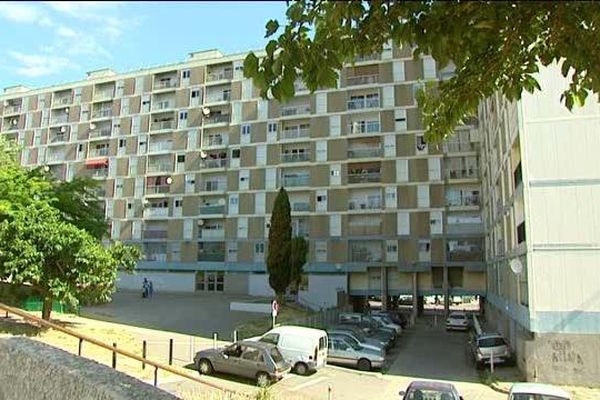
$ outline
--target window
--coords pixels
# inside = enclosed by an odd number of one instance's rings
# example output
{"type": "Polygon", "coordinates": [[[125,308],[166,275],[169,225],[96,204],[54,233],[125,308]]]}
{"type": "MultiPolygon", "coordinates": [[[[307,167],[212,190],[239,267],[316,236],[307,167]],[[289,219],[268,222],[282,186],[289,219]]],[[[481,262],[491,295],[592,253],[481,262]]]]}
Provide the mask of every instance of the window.
{"type": "Polygon", "coordinates": [[[317,198],[317,202],[323,202],[327,201],[327,195],[318,195],[317,198]]]}
{"type": "Polygon", "coordinates": [[[191,71],[189,70],[183,70],[182,73],[182,78],[185,79],[189,79],[191,74],[191,71]]]}
{"type": "Polygon", "coordinates": [[[200,89],[195,89],[191,91],[191,97],[194,98],[199,98],[201,93],[200,89]]]}
{"type": "Polygon", "coordinates": [[[317,262],[326,262],[327,260],[327,242],[325,241],[316,241],[315,244],[315,257],[317,262]]]}
{"type": "Polygon", "coordinates": [[[431,268],[432,276],[432,284],[433,288],[439,289],[443,287],[443,277],[444,273],[443,271],[444,267],[433,267],[431,268]]]}
{"type": "Polygon", "coordinates": [[[450,288],[462,288],[463,286],[463,276],[464,268],[462,267],[453,267],[448,269],[448,283],[450,288]]]}
{"type": "Polygon", "coordinates": [[[264,254],[265,250],[265,243],[263,242],[259,242],[255,244],[255,254],[264,254]]]}
{"type": "Polygon", "coordinates": [[[251,132],[251,126],[247,124],[241,126],[241,131],[242,135],[249,135],[251,132]]]}
{"type": "Polygon", "coordinates": [[[258,341],[260,341],[266,343],[271,343],[269,344],[277,345],[279,341],[279,337],[280,335],[276,333],[270,333],[265,335],[258,341]]]}
{"type": "Polygon", "coordinates": [[[231,157],[235,159],[241,158],[240,157],[240,149],[232,149],[231,153],[231,157]]]}
{"type": "Polygon", "coordinates": [[[397,244],[394,244],[388,243],[386,247],[386,251],[389,253],[393,253],[397,252],[397,244]]]}
{"type": "Polygon", "coordinates": [[[270,134],[271,133],[277,132],[277,123],[275,122],[269,122],[267,126],[267,130],[270,134]]]}
{"type": "Polygon", "coordinates": [[[259,349],[248,348],[242,355],[242,359],[254,362],[262,361],[262,355],[259,349]]]}
{"type": "Polygon", "coordinates": [[[79,152],[83,152],[83,144],[79,144],[78,146],[78,150],[79,152]]]}
{"type": "Polygon", "coordinates": [[[175,202],[175,207],[178,208],[183,206],[183,199],[176,199],[175,202]]]}
{"type": "Polygon", "coordinates": [[[184,163],[185,161],[185,155],[177,155],[177,163],[184,163]]]}
{"type": "Polygon", "coordinates": [[[426,149],[427,145],[426,143],[423,135],[418,135],[416,138],[416,147],[418,151],[423,151],[426,149]]]}
{"type": "Polygon", "coordinates": [[[336,169],[332,169],[330,172],[331,176],[338,176],[340,175],[340,171],[336,169]]]}
{"type": "Polygon", "coordinates": [[[186,111],[181,111],[179,115],[179,119],[182,120],[186,120],[188,116],[188,112],[186,111]]]}

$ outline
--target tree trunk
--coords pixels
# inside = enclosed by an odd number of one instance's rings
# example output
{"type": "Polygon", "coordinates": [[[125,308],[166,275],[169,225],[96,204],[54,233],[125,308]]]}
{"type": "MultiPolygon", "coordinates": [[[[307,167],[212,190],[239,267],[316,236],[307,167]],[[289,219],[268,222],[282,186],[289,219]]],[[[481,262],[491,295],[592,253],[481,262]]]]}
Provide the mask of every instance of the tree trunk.
{"type": "Polygon", "coordinates": [[[43,298],[42,315],[42,319],[48,321],[50,320],[51,310],[52,312],[52,306],[53,300],[51,296],[47,296],[43,298]]]}
{"type": "Polygon", "coordinates": [[[276,293],[276,299],[278,304],[281,305],[285,304],[285,292],[280,292],[282,293],[276,293]]]}

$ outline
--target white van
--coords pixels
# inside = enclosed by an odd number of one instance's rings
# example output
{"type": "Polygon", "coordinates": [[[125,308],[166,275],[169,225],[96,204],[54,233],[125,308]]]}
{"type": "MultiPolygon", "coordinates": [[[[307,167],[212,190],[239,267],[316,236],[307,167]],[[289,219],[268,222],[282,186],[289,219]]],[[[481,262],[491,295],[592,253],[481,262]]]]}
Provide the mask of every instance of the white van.
{"type": "Polygon", "coordinates": [[[297,326],[281,326],[273,329],[264,334],[262,337],[256,338],[260,341],[277,345],[284,358],[293,366],[294,372],[300,375],[305,375],[312,371],[325,366],[328,353],[328,339],[326,331],[317,329],[297,326]]]}

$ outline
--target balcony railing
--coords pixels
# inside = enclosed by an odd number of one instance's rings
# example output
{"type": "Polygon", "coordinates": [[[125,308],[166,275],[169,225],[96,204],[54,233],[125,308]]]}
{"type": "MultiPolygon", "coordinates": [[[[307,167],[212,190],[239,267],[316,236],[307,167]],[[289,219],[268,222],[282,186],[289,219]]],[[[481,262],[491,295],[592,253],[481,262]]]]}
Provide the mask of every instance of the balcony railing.
{"type": "Polygon", "coordinates": [[[463,169],[452,169],[446,170],[446,177],[449,179],[474,179],[478,178],[478,169],[476,168],[465,168],[463,169]]]}
{"type": "Polygon", "coordinates": [[[168,151],[172,150],[173,146],[173,144],[170,140],[165,142],[160,142],[150,143],[148,148],[148,152],[155,152],[168,151]]]}
{"type": "Polygon", "coordinates": [[[380,58],[380,54],[376,53],[371,53],[373,54],[368,54],[360,56],[358,56],[355,58],[355,62],[362,62],[366,61],[379,60],[380,58]]]}
{"type": "Polygon", "coordinates": [[[214,181],[209,181],[204,183],[204,191],[210,192],[217,191],[226,191],[227,187],[226,183],[222,182],[214,181]]]}
{"type": "Polygon", "coordinates": [[[4,115],[9,114],[13,114],[20,113],[21,111],[21,105],[9,105],[4,107],[4,115]]]}
{"type": "Polygon", "coordinates": [[[288,116],[297,115],[310,114],[311,112],[310,105],[306,104],[304,105],[290,106],[282,107],[281,110],[281,116],[288,116]]]}
{"type": "Polygon", "coordinates": [[[475,144],[471,142],[470,142],[451,141],[444,144],[445,151],[448,153],[467,152],[472,152],[476,150],[475,148],[475,144]]]}
{"type": "Polygon", "coordinates": [[[287,163],[298,162],[303,162],[310,161],[310,153],[308,152],[305,152],[301,153],[282,153],[281,156],[281,162],[287,163]]]}
{"type": "Polygon", "coordinates": [[[169,213],[169,209],[166,207],[151,207],[153,208],[148,208],[144,210],[144,217],[168,217],[169,213]]]}
{"type": "Polygon", "coordinates": [[[350,252],[350,262],[381,262],[383,258],[382,255],[384,253],[369,250],[365,248],[352,248],[350,252]]]}
{"type": "Polygon", "coordinates": [[[98,110],[93,112],[92,114],[92,118],[94,119],[103,118],[107,118],[112,116],[112,109],[101,109],[103,110],[98,110]]]}
{"type": "Polygon", "coordinates": [[[302,212],[306,212],[310,211],[310,204],[307,202],[294,202],[296,203],[292,203],[292,211],[302,212]]]}
{"type": "Polygon", "coordinates": [[[356,236],[373,235],[377,235],[381,234],[381,225],[350,225],[348,229],[348,234],[356,236]]]}
{"type": "Polygon", "coordinates": [[[158,130],[173,129],[175,125],[175,121],[173,120],[167,120],[163,121],[156,121],[151,124],[151,130],[153,131],[158,130]]]}
{"type": "Polygon", "coordinates": [[[88,174],[92,177],[103,178],[108,176],[108,169],[106,168],[99,168],[97,169],[92,169],[90,173],[88,174]]]}
{"type": "Polygon", "coordinates": [[[305,138],[310,136],[310,129],[308,128],[301,128],[297,127],[295,128],[284,128],[282,132],[281,133],[281,139],[292,139],[305,138]]]}
{"type": "Polygon", "coordinates": [[[348,182],[351,183],[359,183],[380,182],[381,180],[381,173],[379,172],[368,172],[364,173],[354,173],[348,174],[348,182]]]}
{"type": "Polygon", "coordinates": [[[373,199],[350,200],[348,206],[348,210],[362,210],[381,209],[382,205],[381,198],[373,199]]]}
{"type": "Polygon", "coordinates": [[[145,261],[156,262],[166,262],[167,260],[167,255],[164,253],[149,253],[144,255],[144,259],[145,261]]]}
{"type": "Polygon", "coordinates": [[[91,150],[90,155],[92,157],[104,157],[109,155],[109,151],[108,147],[103,147],[105,148],[95,149],[91,150]]]}
{"type": "Polygon", "coordinates": [[[199,229],[198,232],[198,238],[201,239],[223,239],[225,235],[225,233],[224,229],[199,229]]]}
{"type": "Polygon", "coordinates": [[[447,225],[447,234],[478,234],[483,233],[484,229],[482,223],[450,223],[450,221],[447,225]]]}
{"type": "Polygon", "coordinates": [[[348,131],[350,134],[354,134],[375,133],[380,132],[380,125],[379,121],[359,121],[352,123],[348,124],[348,131]]]}
{"type": "Polygon", "coordinates": [[[469,250],[465,249],[448,250],[447,255],[447,261],[483,261],[483,251],[480,249],[474,248],[469,250]]]}
{"type": "Polygon", "coordinates": [[[364,85],[376,83],[378,82],[378,77],[380,77],[376,74],[372,74],[374,75],[363,75],[351,77],[347,77],[346,80],[346,86],[349,86],[364,85]]]}
{"type": "Polygon", "coordinates": [[[168,236],[168,231],[166,230],[147,230],[143,231],[143,238],[146,239],[166,239],[168,236]]]}
{"type": "Polygon", "coordinates": [[[154,81],[154,89],[161,89],[178,87],[179,83],[177,79],[166,79],[168,80],[164,80],[154,81]]]}
{"type": "Polygon", "coordinates": [[[377,108],[381,105],[380,104],[378,96],[377,98],[370,98],[354,99],[350,100],[347,102],[347,106],[348,110],[353,110],[369,108],[377,108]]]}
{"type": "Polygon", "coordinates": [[[349,149],[347,152],[348,158],[359,158],[380,157],[382,154],[382,149],[380,148],[358,148],[356,149],[349,149]]]}
{"type": "Polygon", "coordinates": [[[209,251],[211,252],[199,250],[198,252],[197,259],[198,261],[217,262],[221,262],[225,261],[225,252],[223,251],[209,251]]]}
{"type": "Polygon", "coordinates": [[[68,115],[58,115],[60,116],[55,116],[50,119],[50,125],[55,125],[68,123],[68,115]]]}
{"type": "Polygon", "coordinates": [[[112,127],[104,127],[102,128],[101,128],[90,131],[89,136],[90,138],[107,137],[111,136],[112,127]]]}
{"type": "Polygon", "coordinates": [[[204,168],[225,168],[227,165],[228,159],[226,158],[222,158],[220,159],[208,159],[202,160],[201,165],[204,168]]]}
{"type": "Polygon", "coordinates": [[[152,108],[154,110],[161,110],[170,109],[174,107],[174,102],[170,101],[161,101],[154,103],[154,104],[152,108]]]}
{"type": "Polygon", "coordinates": [[[310,182],[310,176],[284,176],[282,180],[283,180],[283,187],[288,187],[309,186],[310,182]]]}
{"type": "Polygon", "coordinates": [[[205,138],[203,145],[204,147],[219,146],[224,146],[228,145],[228,137],[222,136],[212,136],[214,137],[205,138]]]}
{"type": "Polygon", "coordinates": [[[218,71],[210,72],[207,74],[206,81],[209,82],[223,80],[229,80],[233,78],[233,71],[231,70],[221,70],[223,71],[218,71]]]}
{"type": "Polygon", "coordinates": [[[51,136],[50,141],[50,143],[55,143],[66,142],[68,139],[68,135],[64,133],[60,133],[62,134],[56,134],[51,136]]]}
{"type": "Polygon", "coordinates": [[[169,193],[170,191],[170,186],[168,185],[159,185],[155,186],[147,186],[146,189],[146,193],[149,194],[162,194],[169,193]]]}
{"type": "Polygon", "coordinates": [[[223,205],[203,205],[201,206],[200,207],[200,214],[224,214],[225,210],[225,206],[223,205]]]}
{"type": "Polygon", "coordinates": [[[228,91],[224,91],[226,92],[216,93],[208,93],[206,98],[205,99],[205,103],[213,103],[225,101],[230,101],[231,97],[231,93],[228,91]]]}
{"type": "Polygon", "coordinates": [[[447,199],[445,203],[449,206],[479,206],[480,204],[480,196],[478,195],[472,194],[474,195],[465,195],[458,199],[447,199]]]}
{"type": "Polygon", "coordinates": [[[228,114],[217,114],[209,117],[204,120],[206,125],[207,124],[228,123],[230,122],[230,115],[228,114]]]}
{"type": "Polygon", "coordinates": [[[97,91],[94,93],[94,100],[99,100],[112,98],[114,93],[112,89],[111,90],[107,90],[97,91]]]}
{"type": "Polygon", "coordinates": [[[72,103],[73,99],[71,96],[66,96],[68,97],[58,97],[54,99],[54,105],[68,105],[72,103]]]}
{"type": "Polygon", "coordinates": [[[173,168],[173,164],[171,163],[149,163],[148,166],[148,172],[152,173],[159,172],[172,172],[173,168]]]}
{"type": "Polygon", "coordinates": [[[59,153],[48,153],[46,157],[46,160],[49,162],[54,162],[65,161],[65,153],[61,153],[63,152],[59,153]]]}

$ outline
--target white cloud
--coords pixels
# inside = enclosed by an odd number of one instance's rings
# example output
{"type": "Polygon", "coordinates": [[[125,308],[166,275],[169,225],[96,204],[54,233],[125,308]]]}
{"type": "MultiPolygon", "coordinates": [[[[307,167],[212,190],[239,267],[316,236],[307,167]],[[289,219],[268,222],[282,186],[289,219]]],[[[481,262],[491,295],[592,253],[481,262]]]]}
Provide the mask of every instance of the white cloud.
{"type": "Polygon", "coordinates": [[[73,29],[63,26],[59,26],[56,31],[56,33],[58,36],[70,38],[78,36],[77,35],[77,34],[73,29]]]}
{"type": "Polygon", "coordinates": [[[66,57],[40,54],[26,54],[16,51],[10,51],[9,55],[21,64],[16,68],[15,72],[19,75],[31,78],[52,75],[62,71],[62,70],[75,68],[76,66],[69,61],[66,57]]]}
{"type": "Polygon", "coordinates": [[[53,9],[58,12],[64,13],[76,18],[83,19],[97,19],[97,12],[115,9],[123,5],[123,1],[49,1],[44,3],[53,9]]]}
{"type": "Polygon", "coordinates": [[[52,20],[47,16],[43,12],[40,8],[32,4],[9,2],[0,2],[0,17],[13,22],[31,24],[38,24],[45,27],[53,26],[52,20]]]}

